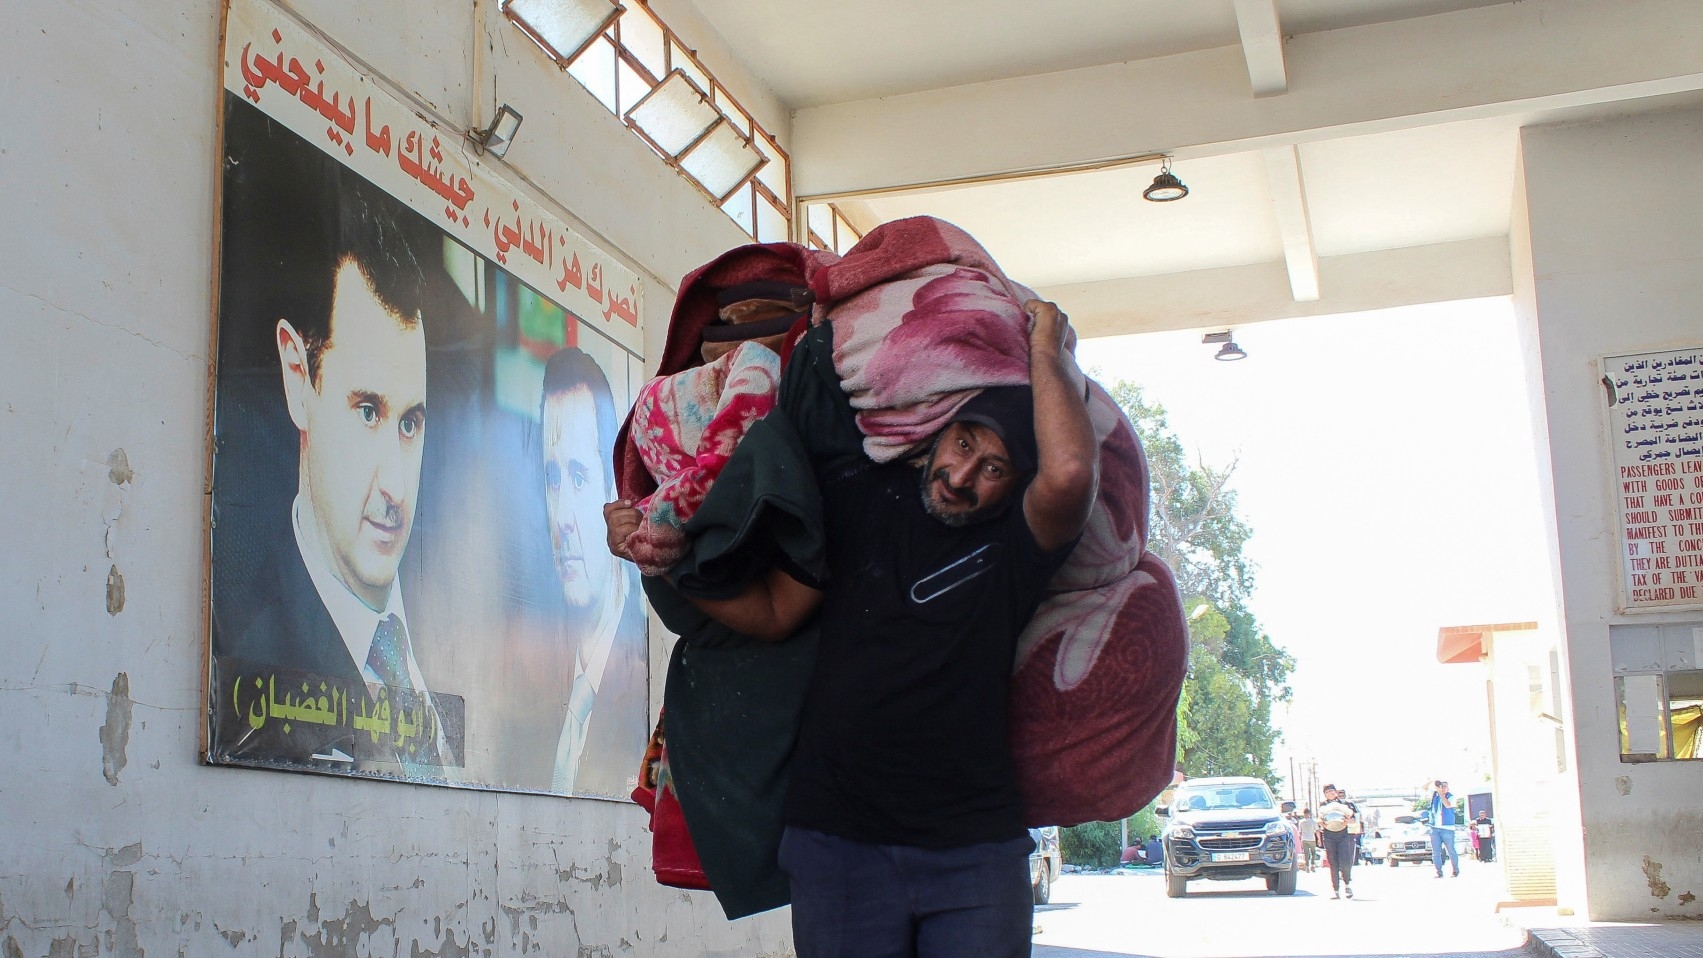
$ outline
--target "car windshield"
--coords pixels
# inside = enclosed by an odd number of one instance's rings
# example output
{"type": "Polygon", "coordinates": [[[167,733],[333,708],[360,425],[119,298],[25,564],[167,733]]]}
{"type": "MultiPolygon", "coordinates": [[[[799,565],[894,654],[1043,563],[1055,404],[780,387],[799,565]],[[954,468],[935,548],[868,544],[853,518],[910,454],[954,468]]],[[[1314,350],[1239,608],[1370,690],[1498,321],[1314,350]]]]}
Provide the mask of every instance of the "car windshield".
{"type": "Polygon", "coordinates": [[[1212,810],[1251,809],[1273,809],[1274,805],[1269,791],[1262,786],[1249,784],[1243,785],[1201,786],[1179,788],[1175,795],[1173,809],[1178,812],[1212,810]]]}

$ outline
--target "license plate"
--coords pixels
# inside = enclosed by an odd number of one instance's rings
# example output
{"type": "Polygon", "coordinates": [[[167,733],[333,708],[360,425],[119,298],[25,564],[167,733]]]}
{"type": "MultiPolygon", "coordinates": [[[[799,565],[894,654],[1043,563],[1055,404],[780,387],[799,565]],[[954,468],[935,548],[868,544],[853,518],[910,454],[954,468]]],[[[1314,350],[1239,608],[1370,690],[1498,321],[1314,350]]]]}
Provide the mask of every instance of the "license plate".
{"type": "Polygon", "coordinates": [[[1212,859],[1215,862],[1245,862],[1250,860],[1250,853],[1245,852],[1228,852],[1212,853],[1212,859]]]}

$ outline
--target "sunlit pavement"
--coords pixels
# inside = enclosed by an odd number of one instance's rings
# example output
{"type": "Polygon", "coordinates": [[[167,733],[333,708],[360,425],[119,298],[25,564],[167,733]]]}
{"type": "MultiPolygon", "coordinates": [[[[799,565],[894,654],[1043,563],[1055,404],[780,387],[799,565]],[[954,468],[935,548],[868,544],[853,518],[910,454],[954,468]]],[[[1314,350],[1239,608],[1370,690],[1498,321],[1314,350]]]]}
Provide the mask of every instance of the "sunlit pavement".
{"type": "Polygon", "coordinates": [[[1253,958],[1257,956],[1440,956],[1523,955],[1524,930],[1494,909],[1502,893],[1500,865],[1463,861],[1461,877],[1436,879],[1430,865],[1360,866],[1354,870],[1354,899],[1332,900],[1327,872],[1302,873],[1296,895],[1282,898],[1266,891],[1262,880],[1191,882],[1185,899],[1167,899],[1163,874],[1154,870],[1124,870],[1109,874],[1067,874],[1054,885],[1051,904],[1036,907],[1034,958],[1098,958],[1102,956],[1136,955],[1151,958],[1253,958]]]}

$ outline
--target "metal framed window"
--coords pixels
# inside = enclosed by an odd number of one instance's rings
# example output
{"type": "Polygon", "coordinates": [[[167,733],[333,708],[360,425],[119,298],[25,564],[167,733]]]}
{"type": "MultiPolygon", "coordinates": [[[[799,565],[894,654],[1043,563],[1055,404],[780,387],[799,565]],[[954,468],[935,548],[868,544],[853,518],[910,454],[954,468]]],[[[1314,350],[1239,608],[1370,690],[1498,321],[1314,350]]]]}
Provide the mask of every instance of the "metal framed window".
{"type": "Polygon", "coordinates": [[[806,206],[806,246],[843,254],[861,239],[862,235],[836,205],[831,203],[811,203],[806,206]]]}
{"type": "Polygon", "coordinates": [[[698,57],[649,7],[646,0],[632,0],[629,7],[610,0],[501,0],[505,16],[658,155],[759,243],[790,239],[792,199],[790,157],[770,133],[745,110],[698,57]]]}

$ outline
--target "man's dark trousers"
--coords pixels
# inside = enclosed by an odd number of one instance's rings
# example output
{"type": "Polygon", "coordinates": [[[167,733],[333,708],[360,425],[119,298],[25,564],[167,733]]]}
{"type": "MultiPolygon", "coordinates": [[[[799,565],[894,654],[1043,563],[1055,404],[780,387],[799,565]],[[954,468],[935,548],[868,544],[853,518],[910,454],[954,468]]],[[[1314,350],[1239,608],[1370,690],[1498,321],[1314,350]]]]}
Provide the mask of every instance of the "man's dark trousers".
{"type": "Polygon", "coordinates": [[[1028,860],[1035,843],[1028,837],[943,850],[863,843],[789,825],[781,842],[780,863],[791,879],[794,943],[799,958],[1027,958],[1031,953],[1033,903],[1028,860]]]}

